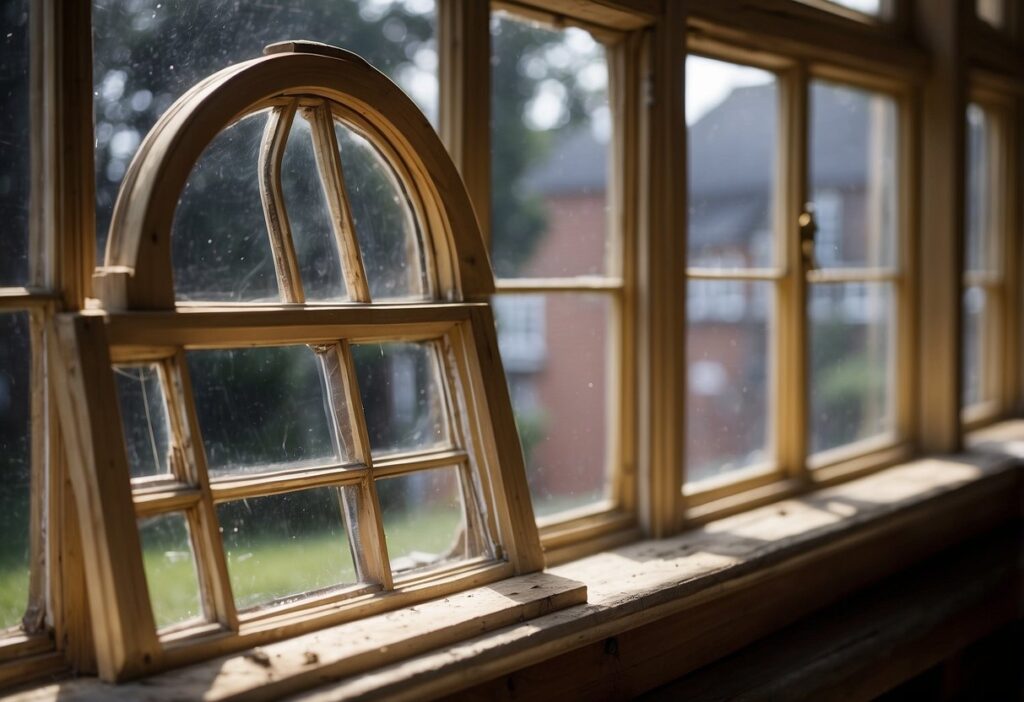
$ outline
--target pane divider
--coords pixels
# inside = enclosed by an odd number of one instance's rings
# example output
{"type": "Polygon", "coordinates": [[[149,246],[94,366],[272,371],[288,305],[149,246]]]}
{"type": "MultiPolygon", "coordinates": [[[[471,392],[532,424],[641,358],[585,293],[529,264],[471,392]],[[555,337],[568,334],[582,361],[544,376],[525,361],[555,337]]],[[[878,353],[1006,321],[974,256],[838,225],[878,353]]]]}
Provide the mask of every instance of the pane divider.
{"type": "Polygon", "coordinates": [[[221,503],[234,500],[275,495],[299,490],[323,487],[358,484],[367,474],[367,467],[361,464],[335,464],[320,467],[276,473],[240,475],[216,479],[211,482],[210,488],[214,503],[221,503]]]}
{"type": "Polygon", "coordinates": [[[405,456],[387,457],[377,460],[373,466],[372,473],[375,478],[386,478],[430,469],[460,466],[468,462],[468,453],[461,449],[451,449],[437,452],[426,452],[407,457],[405,456]]]}
{"type": "Polygon", "coordinates": [[[281,170],[284,155],[296,109],[296,101],[293,97],[284,105],[272,108],[266,122],[260,146],[258,172],[260,195],[271,246],[276,275],[281,292],[287,303],[304,303],[305,299],[303,287],[282,187],[281,170]]]}
{"type": "Polygon", "coordinates": [[[195,507],[201,501],[202,493],[196,486],[178,486],[159,489],[146,489],[134,491],[133,498],[136,516],[140,518],[154,516],[171,512],[183,511],[195,507]]]}
{"type": "Polygon", "coordinates": [[[380,503],[375,482],[372,478],[374,466],[370,441],[350,345],[347,340],[342,340],[334,347],[341,372],[328,377],[328,382],[342,384],[336,391],[346,397],[350,424],[353,430],[354,454],[367,466],[369,473],[360,484],[361,491],[356,508],[356,525],[349,525],[356,535],[354,546],[358,552],[357,565],[366,569],[365,576],[368,580],[378,583],[387,591],[393,590],[392,571],[385,538],[380,503]]]}
{"type": "Polygon", "coordinates": [[[369,302],[371,298],[351,212],[334,125],[333,113],[328,102],[324,101],[317,108],[304,108],[304,114],[310,123],[315,156],[331,217],[331,224],[342,262],[345,282],[349,298],[357,302],[369,302]]]}
{"type": "Polygon", "coordinates": [[[172,385],[165,390],[169,405],[174,443],[182,458],[182,464],[177,468],[185,473],[184,477],[193,482],[200,495],[198,503],[188,513],[203,601],[207,616],[232,631],[238,632],[239,620],[229,576],[225,552],[211,490],[208,471],[189,372],[184,350],[178,349],[165,374],[172,385]]]}

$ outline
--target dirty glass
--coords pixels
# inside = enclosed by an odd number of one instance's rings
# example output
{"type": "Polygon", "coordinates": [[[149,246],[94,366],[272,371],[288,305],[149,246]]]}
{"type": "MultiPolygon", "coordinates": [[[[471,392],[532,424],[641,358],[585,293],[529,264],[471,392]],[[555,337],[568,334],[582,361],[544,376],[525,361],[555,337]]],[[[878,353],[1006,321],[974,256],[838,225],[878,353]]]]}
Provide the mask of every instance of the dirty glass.
{"type": "Polygon", "coordinates": [[[452,445],[447,415],[445,382],[442,377],[438,348],[433,342],[421,343],[390,342],[375,344],[356,344],[351,347],[371,446],[374,453],[432,449],[452,445]]]}
{"type": "MultiPolygon", "coordinates": [[[[302,0],[287,3],[241,2],[234,0],[93,0],[94,80],[96,139],[97,221],[98,252],[101,262],[113,204],[124,174],[143,137],[172,102],[201,79],[229,65],[261,56],[264,46],[277,41],[297,39],[320,41],[354,51],[397,82],[432,119],[436,120],[438,95],[436,33],[436,5],[434,0],[340,0],[329,2],[302,0]]],[[[227,209],[220,216],[231,220],[227,209]]],[[[249,271],[242,265],[240,276],[249,271]]]]}
{"type": "Polygon", "coordinates": [[[178,300],[195,300],[236,302],[277,301],[280,295],[260,197],[258,174],[259,148],[266,119],[266,111],[248,116],[220,132],[206,148],[188,177],[173,219],[171,244],[175,295],[178,300]]]}
{"type": "Polygon", "coordinates": [[[114,373],[131,477],[135,478],[169,473],[171,469],[169,460],[170,450],[170,429],[167,406],[158,365],[157,364],[114,366],[114,373]]]}
{"type": "Polygon", "coordinates": [[[203,616],[197,566],[186,518],[182,513],[172,513],[139,520],[139,533],[143,555],[143,562],[152,608],[158,629],[198,619],[203,616]]]}
{"type": "Polygon", "coordinates": [[[244,609],[267,603],[291,599],[300,595],[356,582],[357,578],[350,544],[345,527],[344,488],[329,487],[313,489],[223,503],[216,507],[227,560],[229,577],[237,606],[244,609]]]}
{"type": "Polygon", "coordinates": [[[315,352],[305,345],[240,349],[187,351],[187,357],[197,415],[208,467],[213,478],[224,474],[270,471],[346,460],[351,447],[336,446],[331,420],[315,352]]]}
{"type": "Polygon", "coordinates": [[[372,299],[376,301],[392,298],[423,298],[428,290],[420,234],[408,197],[397,175],[381,154],[369,141],[352,129],[336,123],[336,132],[349,202],[352,209],[352,218],[372,299]]]}
{"type": "Polygon", "coordinates": [[[29,282],[29,229],[28,224],[30,189],[30,140],[25,137],[29,132],[30,103],[29,90],[29,0],[7,0],[0,9],[0,117],[0,221],[4,222],[0,230],[0,286],[23,286],[29,282]]]}
{"type": "Polygon", "coordinates": [[[391,478],[377,480],[377,485],[385,534],[392,571],[399,573],[427,567],[448,561],[461,560],[483,554],[474,548],[473,537],[469,534],[460,483],[459,469],[453,467],[426,470],[391,478]]]}

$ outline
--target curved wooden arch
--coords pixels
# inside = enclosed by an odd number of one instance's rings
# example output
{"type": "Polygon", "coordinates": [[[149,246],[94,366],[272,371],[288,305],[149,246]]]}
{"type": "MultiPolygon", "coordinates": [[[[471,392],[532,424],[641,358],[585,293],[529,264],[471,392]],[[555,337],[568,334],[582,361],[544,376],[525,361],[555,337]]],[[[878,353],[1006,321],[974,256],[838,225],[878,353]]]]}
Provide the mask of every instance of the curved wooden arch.
{"type": "Polygon", "coordinates": [[[195,85],[172,105],[149,133],[129,166],[115,205],[104,263],[94,277],[96,294],[107,309],[161,310],[175,308],[170,239],[175,210],[187,179],[204,150],[219,132],[244,116],[291,98],[321,98],[341,106],[374,127],[373,141],[400,172],[408,177],[433,270],[437,300],[479,299],[494,292],[493,278],[486,250],[465,185],[435,131],[414,103],[393,82],[355,54],[328,46],[302,42],[289,42],[268,47],[269,55],[228,67],[195,85]]]}

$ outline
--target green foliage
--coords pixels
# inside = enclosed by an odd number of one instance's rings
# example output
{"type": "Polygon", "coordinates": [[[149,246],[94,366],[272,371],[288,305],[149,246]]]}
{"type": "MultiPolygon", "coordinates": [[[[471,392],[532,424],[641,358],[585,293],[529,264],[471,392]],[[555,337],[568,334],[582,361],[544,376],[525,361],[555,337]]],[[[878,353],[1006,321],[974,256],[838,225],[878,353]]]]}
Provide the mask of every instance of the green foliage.
{"type": "Polygon", "coordinates": [[[518,430],[520,441],[524,456],[524,461],[527,466],[534,466],[536,449],[548,433],[549,419],[547,414],[541,407],[529,411],[515,410],[515,422],[518,430]]]}
{"type": "Polygon", "coordinates": [[[550,152],[555,129],[566,133],[584,123],[600,99],[600,91],[587,91],[577,79],[577,75],[595,56],[568,62],[560,66],[546,59],[546,51],[565,43],[565,35],[560,32],[509,19],[492,20],[491,168],[492,178],[491,214],[492,242],[492,261],[497,277],[514,276],[533,255],[547,222],[543,198],[525,191],[523,180],[529,169],[541,163],[550,152]],[[560,123],[552,130],[534,129],[529,126],[528,109],[541,81],[553,81],[560,85],[565,97],[560,123]]]}
{"type": "MultiPolygon", "coordinates": [[[[840,446],[873,434],[874,430],[870,423],[875,419],[869,410],[871,398],[885,398],[887,375],[877,365],[878,354],[871,354],[869,349],[864,348],[865,339],[851,339],[850,326],[838,321],[818,323],[814,331],[813,345],[814,381],[812,411],[818,416],[829,420],[818,423],[812,449],[840,446]],[[852,349],[851,343],[857,343],[852,349]]],[[[867,333],[861,328],[860,334],[867,333]]]]}

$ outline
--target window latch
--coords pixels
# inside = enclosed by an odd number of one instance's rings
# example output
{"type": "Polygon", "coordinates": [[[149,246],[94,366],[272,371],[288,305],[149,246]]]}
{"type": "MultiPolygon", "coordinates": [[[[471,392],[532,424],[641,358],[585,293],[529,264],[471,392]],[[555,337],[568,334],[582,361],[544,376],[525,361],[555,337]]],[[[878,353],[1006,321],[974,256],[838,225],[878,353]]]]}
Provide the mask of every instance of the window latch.
{"type": "Polygon", "coordinates": [[[813,270],[818,268],[815,256],[815,252],[816,236],[818,229],[813,211],[813,206],[808,205],[805,211],[800,214],[798,220],[800,239],[800,245],[803,265],[805,270],[813,270]]]}

